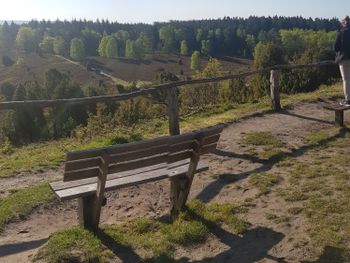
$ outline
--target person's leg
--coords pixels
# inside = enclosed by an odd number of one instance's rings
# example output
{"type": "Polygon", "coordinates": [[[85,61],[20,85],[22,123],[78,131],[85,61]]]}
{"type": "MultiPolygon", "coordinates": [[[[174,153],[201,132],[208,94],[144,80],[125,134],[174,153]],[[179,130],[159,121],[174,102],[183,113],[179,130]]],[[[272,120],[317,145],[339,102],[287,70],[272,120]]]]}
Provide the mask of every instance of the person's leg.
{"type": "Polygon", "coordinates": [[[345,99],[348,102],[350,102],[350,60],[346,60],[339,63],[340,70],[343,82],[343,87],[345,99]]]}

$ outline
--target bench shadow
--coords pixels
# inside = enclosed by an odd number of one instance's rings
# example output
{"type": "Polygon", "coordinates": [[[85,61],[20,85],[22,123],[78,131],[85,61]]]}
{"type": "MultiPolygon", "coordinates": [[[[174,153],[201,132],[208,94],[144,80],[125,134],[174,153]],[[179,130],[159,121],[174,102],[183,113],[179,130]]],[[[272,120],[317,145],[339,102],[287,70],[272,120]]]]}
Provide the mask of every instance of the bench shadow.
{"type": "Polygon", "coordinates": [[[131,247],[125,246],[117,242],[109,235],[102,230],[100,229],[96,232],[96,236],[99,238],[103,245],[113,252],[114,256],[115,255],[124,262],[127,263],[127,262],[140,263],[144,262],[132,249],[131,247]]]}
{"type": "Polygon", "coordinates": [[[277,258],[268,254],[268,252],[284,238],[283,234],[264,227],[257,227],[247,231],[241,236],[236,235],[211,222],[196,214],[192,211],[188,210],[190,217],[203,223],[217,239],[228,247],[225,251],[212,257],[205,258],[201,260],[192,260],[186,257],[176,260],[166,255],[162,255],[146,260],[143,259],[135,253],[131,247],[127,247],[122,245],[117,242],[110,236],[101,230],[99,230],[96,234],[103,244],[108,248],[120,259],[125,263],[130,262],[136,263],[147,262],[189,263],[190,262],[198,263],[221,262],[234,262],[247,263],[256,262],[266,258],[274,260],[281,263],[285,262],[283,258],[277,258]]]}
{"type": "Polygon", "coordinates": [[[0,258],[3,257],[19,253],[29,250],[35,249],[45,244],[48,240],[48,238],[46,238],[42,239],[24,242],[13,244],[0,245],[0,258]]]}
{"type": "Polygon", "coordinates": [[[178,260],[169,259],[168,261],[164,260],[164,256],[160,256],[159,258],[153,258],[154,262],[168,262],[187,263],[191,262],[195,263],[224,262],[233,262],[248,263],[257,262],[263,259],[267,258],[281,263],[286,262],[283,258],[279,258],[269,255],[268,252],[284,238],[283,234],[264,227],[257,227],[247,231],[241,236],[235,235],[219,226],[190,211],[191,217],[203,223],[217,239],[228,247],[225,251],[214,256],[205,258],[201,260],[192,260],[188,258],[182,258],[178,260]]]}
{"type": "MultiPolygon", "coordinates": [[[[347,128],[341,128],[337,134],[326,139],[322,140],[316,145],[312,144],[303,146],[299,148],[295,149],[288,153],[279,153],[273,156],[267,160],[262,162],[260,167],[254,169],[246,172],[235,174],[231,173],[223,174],[219,175],[218,179],[214,181],[205,187],[195,198],[200,200],[206,203],[209,202],[228,184],[242,180],[248,177],[253,174],[267,172],[272,169],[274,165],[284,160],[289,157],[299,157],[308,151],[320,146],[321,145],[325,145],[340,138],[344,138],[346,133],[350,130],[347,128]]],[[[222,153],[224,153],[226,157],[239,158],[240,155],[232,152],[225,152],[221,150],[217,150],[216,152],[213,152],[213,154],[218,153],[219,156],[223,156],[222,153]]],[[[241,159],[247,159],[246,157],[241,159]]],[[[241,156],[245,157],[244,155],[241,156]]]]}

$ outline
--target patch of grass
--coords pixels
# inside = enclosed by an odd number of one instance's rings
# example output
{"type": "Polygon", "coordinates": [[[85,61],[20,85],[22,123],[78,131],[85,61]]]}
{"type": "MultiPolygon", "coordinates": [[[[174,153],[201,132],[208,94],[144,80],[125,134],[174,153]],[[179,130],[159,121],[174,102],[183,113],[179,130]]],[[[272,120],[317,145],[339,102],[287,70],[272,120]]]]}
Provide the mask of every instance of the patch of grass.
{"type": "Polygon", "coordinates": [[[266,146],[279,147],[283,147],[284,144],[272,134],[267,132],[252,132],[254,133],[249,133],[244,135],[242,139],[242,143],[243,143],[256,146],[266,146]]]}
{"type": "Polygon", "coordinates": [[[284,216],[286,215],[279,216],[275,214],[269,214],[269,213],[265,215],[268,220],[272,221],[276,224],[286,223],[290,221],[290,217],[288,216],[284,216]]]}
{"type": "Polygon", "coordinates": [[[6,224],[13,220],[24,217],[31,212],[34,208],[51,200],[52,200],[53,196],[52,192],[49,188],[47,184],[44,184],[36,186],[16,190],[15,192],[6,197],[0,198],[0,233],[6,224]]]}
{"type": "Polygon", "coordinates": [[[309,145],[319,145],[324,144],[327,140],[328,139],[335,135],[339,132],[339,129],[337,128],[332,128],[334,129],[323,130],[315,132],[312,133],[307,136],[306,140],[309,145]]]}
{"type": "Polygon", "coordinates": [[[272,187],[280,182],[281,178],[280,176],[264,173],[256,173],[258,174],[254,174],[249,177],[249,183],[256,187],[259,191],[259,195],[262,195],[267,194],[271,191],[271,187],[272,187]]]}
{"type": "Polygon", "coordinates": [[[101,262],[104,257],[103,248],[100,240],[90,232],[81,228],[75,227],[76,228],[69,229],[62,231],[57,232],[51,236],[47,244],[41,249],[35,257],[34,261],[40,260],[44,260],[48,262],[101,262]]]}
{"type": "Polygon", "coordinates": [[[248,227],[249,224],[237,218],[236,214],[247,212],[246,204],[239,206],[235,206],[228,204],[214,204],[206,205],[197,200],[189,202],[187,210],[181,213],[178,219],[174,222],[169,224],[142,218],[129,223],[118,225],[112,225],[104,226],[97,233],[97,237],[84,230],[77,228],[70,229],[58,232],[52,236],[46,246],[41,249],[35,258],[45,260],[51,262],[71,262],[78,259],[82,262],[98,262],[106,260],[110,254],[105,246],[107,242],[129,249],[134,250],[146,262],[173,262],[172,257],[177,246],[190,247],[205,242],[209,236],[211,227],[225,224],[238,233],[244,232],[248,227]]]}

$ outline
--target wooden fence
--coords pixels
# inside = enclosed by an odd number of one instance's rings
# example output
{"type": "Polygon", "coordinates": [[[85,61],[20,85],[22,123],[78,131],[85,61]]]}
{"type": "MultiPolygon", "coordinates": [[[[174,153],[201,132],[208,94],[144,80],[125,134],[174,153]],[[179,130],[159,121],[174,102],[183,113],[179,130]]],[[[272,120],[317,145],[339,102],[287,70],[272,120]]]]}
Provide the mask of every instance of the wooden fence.
{"type": "Polygon", "coordinates": [[[217,82],[221,81],[241,78],[251,76],[257,74],[267,73],[270,72],[270,80],[271,102],[272,109],[275,111],[281,110],[279,91],[279,76],[280,70],[287,70],[336,65],[333,61],[323,61],[317,63],[297,65],[278,65],[260,70],[251,71],[243,73],[213,78],[199,79],[181,81],[158,85],[146,89],[142,89],[130,93],[122,94],[100,96],[51,100],[36,100],[18,101],[0,102],[0,110],[14,110],[19,107],[32,106],[43,107],[52,107],[62,105],[85,104],[90,104],[102,102],[108,102],[125,100],[139,96],[151,94],[161,91],[167,91],[168,116],[169,120],[169,135],[176,135],[180,134],[179,111],[179,106],[177,88],[187,85],[201,84],[217,82]]]}

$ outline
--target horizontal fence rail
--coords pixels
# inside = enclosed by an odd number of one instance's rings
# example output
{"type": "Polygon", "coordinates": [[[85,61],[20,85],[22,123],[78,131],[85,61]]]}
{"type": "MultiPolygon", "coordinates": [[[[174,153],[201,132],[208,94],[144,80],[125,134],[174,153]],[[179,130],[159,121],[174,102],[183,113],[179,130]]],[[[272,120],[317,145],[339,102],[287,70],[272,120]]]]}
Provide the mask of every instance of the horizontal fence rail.
{"type": "Polygon", "coordinates": [[[67,105],[80,104],[90,104],[102,102],[108,102],[119,101],[128,99],[144,95],[152,94],[161,91],[188,85],[203,84],[222,81],[240,78],[248,77],[256,74],[260,74],[267,73],[271,71],[286,70],[298,69],[314,67],[327,66],[335,65],[334,61],[323,61],[316,63],[309,64],[289,65],[278,65],[266,68],[260,70],[250,71],[242,73],[232,75],[228,75],[219,77],[189,80],[175,82],[163,84],[123,94],[109,95],[89,97],[72,98],[68,99],[44,100],[36,100],[16,101],[12,101],[0,102],[0,110],[13,110],[19,107],[31,106],[44,107],[53,107],[62,105],[67,104],[67,105]]]}
{"type": "Polygon", "coordinates": [[[177,89],[182,86],[209,83],[248,77],[257,74],[270,73],[270,94],[272,111],[280,111],[281,109],[279,89],[280,70],[288,70],[335,65],[335,62],[331,61],[323,61],[319,63],[291,65],[277,65],[259,70],[251,71],[237,74],[211,78],[188,80],[175,82],[158,85],[124,94],[109,95],[89,97],[49,100],[38,100],[16,101],[0,102],[0,110],[14,110],[28,106],[44,107],[55,107],[63,105],[67,106],[77,104],[90,104],[104,102],[113,102],[125,100],[144,95],[154,94],[160,91],[167,91],[168,118],[170,135],[176,135],[180,134],[179,103],[177,89]]]}

